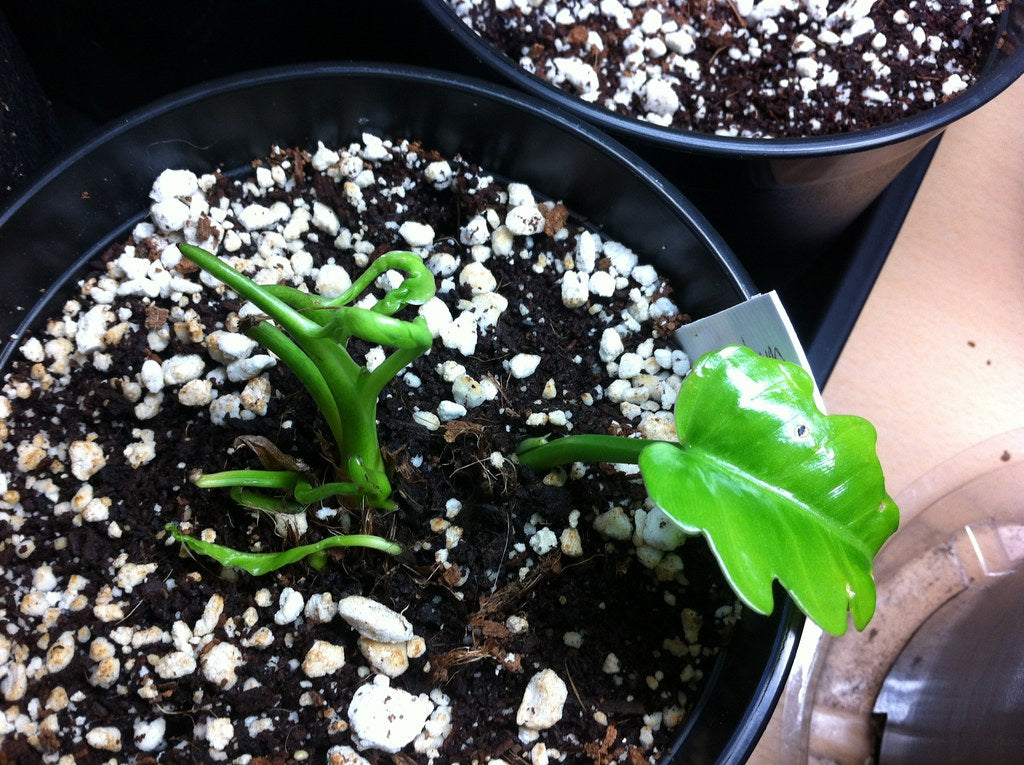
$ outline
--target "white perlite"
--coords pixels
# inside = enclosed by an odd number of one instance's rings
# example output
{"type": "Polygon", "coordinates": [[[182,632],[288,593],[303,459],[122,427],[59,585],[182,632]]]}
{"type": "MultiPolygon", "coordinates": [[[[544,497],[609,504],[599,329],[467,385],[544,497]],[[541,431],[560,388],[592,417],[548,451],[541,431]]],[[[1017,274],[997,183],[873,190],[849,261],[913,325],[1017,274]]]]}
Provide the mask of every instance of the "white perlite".
{"type": "Polygon", "coordinates": [[[508,363],[508,370],[512,376],[518,379],[524,379],[532,375],[537,369],[541,360],[539,355],[521,353],[514,356],[508,363]]]}
{"type": "Polygon", "coordinates": [[[562,301],[565,306],[571,308],[579,308],[585,306],[589,298],[589,274],[575,271],[566,271],[563,276],[561,285],[562,301]]]}
{"type": "Polygon", "coordinates": [[[429,245],[433,242],[435,234],[433,228],[429,225],[411,221],[405,221],[399,228],[399,233],[410,247],[425,247],[429,245]]]}
{"type": "Polygon", "coordinates": [[[117,752],[121,750],[121,733],[116,727],[110,726],[103,726],[90,729],[86,735],[86,742],[93,748],[105,751],[117,752]]]}
{"type": "Polygon", "coordinates": [[[372,682],[366,683],[357,689],[348,708],[348,720],[353,732],[354,742],[359,749],[376,749],[395,754],[415,739],[421,733],[435,706],[426,695],[415,696],[401,689],[390,687],[390,680],[385,675],[377,675],[372,682]]]}
{"type": "Polygon", "coordinates": [[[624,351],[624,346],[621,335],[614,328],[608,328],[603,331],[600,339],[599,348],[599,356],[602,361],[606,362],[613,361],[619,357],[624,351]]]}
{"type": "Polygon", "coordinates": [[[453,172],[451,167],[447,161],[442,160],[430,163],[424,170],[424,175],[425,179],[432,183],[436,189],[441,190],[448,188],[451,184],[453,176],[453,172]]]}
{"type": "Polygon", "coordinates": [[[351,287],[352,281],[347,271],[338,264],[325,264],[319,270],[315,284],[317,292],[325,298],[336,298],[351,287]]]}
{"type": "Polygon", "coordinates": [[[530,680],[525,690],[523,698],[517,713],[516,721],[519,726],[535,731],[544,730],[553,726],[562,718],[564,704],[568,696],[567,686],[554,670],[549,668],[536,673],[530,680]]]}
{"type": "Polygon", "coordinates": [[[216,644],[202,655],[201,664],[204,677],[212,683],[223,689],[228,689],[234,686],[237,681],[236,669],[242,664],[242,654],[238,647],[230,643],[222,642],[216,644]]]}
{"type": "Polygon", "coordinates": [[[193,654],[181,651],[174,651],[159,659],[155,666],[156,673],[163,679],[176,679],[193,673],[196,669],[197,665],[193,654]]]}
{"type": "Polygon", "coordinates": [[[70,444],[69,453],[72,474],[80,480],[86,481],[106,465],[106,460],[102,448],[93,441],[75,441],[70,444]]]}
{"type": "Polygon", "coordinates": [[[337,672],[345,663],[345,656],[344,647],[321,640],[316,640],[307,652],[301,666],[302,670],[307,677],[318,678],[337,672]]]}
{"type": "Polygon", "coordinates": [[[314,593],[307,599],[304,610],[304,616],[307,621],[316,624],[322,624],[331,621],[337,614],[337,604],[334,602],[333,597],[330,593],[314,593]]]}
{"type": "Polygon", "coordinates": [[[468,287],[473,295],[477,295],[491,292],[497,287],[497,281],[489,269],[481,263],[476,262],[472,262],[465,265],[459,275],[459,284],[468,287]]]}
{"type": "Polygon", "coordinates": [[[166,730],[166,721],[162,716],[149,721],[136,720],[133,727],[134,741],[140,751],[149,752],[155,751],[163,747],[166,730]]]}
{"type": "Polygon", "coordinates": [[[423,730],[416,738],[413,745],[416,752],[426,754],[432,763],[440,754],[440,749],[452,730],[452,717],[450,699],[438,689],[433,689],[428,697],[436,706],[424,726],[423,730]]]}
{"type": "Polygon", "coordinates": [[[162,363],[161,369],[165,385],[180,385],[199,378],[205,369],[205,364],[202,358],[195,354],[181,356],[175,356],[162,363]]]}
{"type": "Polygon", "coordinates": [[[160,202],[168,199],[189,197],[199,189],[198,178],[192,171],[181,169],[165,169],[155,180],[149,195],[154,202],[160,202]]]}
{"type": "Polygon", "coordinates": [[[403,643],[410,640],[414,637],[412,625],[405,617],[377,601],[361,596],[350,596],[341,600],[338,605],[338,615],[363,636],[383,643],[403,643]]]}
{"type": "Polygon", "coordinates": [[[510,209],[505,218],[505,225],[513,234],[526,236],[540,233],[544,231],[546,220],[540,209],[535,205],[521,205],[510,209]]]}
{"type": "Polygon", "coordinates": [[[289,587],[284,589],[281,593],[279,600],[279,608],[274,617],[275,624],[282,625],[291,623],[302,613],[304,605],[304,598],[300,593],[289,587]]]}
{"type": "Polygon", "coordinates": [[[613,507],[612,509],[595,517],[593,526],[601,534],[612,539],[623,541],[630,539],[633,533],[633,527],[631,519],[621,507],[613,507]]]}
{"type": "Polygon", "coordinates": [[[661,551],[673,551],[683,543],[687,536],[680,526],[669,517],[661,507],[656,506],[646,514],[642,531],[644,544],[661,551]]]}
{"type": "Polygon", "coordinates": [[[364,758],[349,746],[339,745],[331,748],[327,754],[327,765],[370,765],[369,761],[364,758]]]}
{"type": "Polygon", "coordinates": [[[370,639],[362,636],[356,641],[361,654],[366,658],[374,672],[393,678],[400,676],[409,668],[408,656],[405,643],[388,643],[370,639]]]}
{"type": "Polygon", "coordinates": [[[205,737],[212,750],[221,751],[227,748],[234,736],[234,728],[231,719],[227,717],[219,717],[208,720],[206,724],[205,737]]]}
{"type": "Polygon", "coordinates": [[[114,314],[108,306],[102,305],[96,305],[90,309],[78,320],[75,335],[75,343],[77,350],[81,353],[90,353],[105,347],[104,336],[110,323],[114,318],[114,314]]]}

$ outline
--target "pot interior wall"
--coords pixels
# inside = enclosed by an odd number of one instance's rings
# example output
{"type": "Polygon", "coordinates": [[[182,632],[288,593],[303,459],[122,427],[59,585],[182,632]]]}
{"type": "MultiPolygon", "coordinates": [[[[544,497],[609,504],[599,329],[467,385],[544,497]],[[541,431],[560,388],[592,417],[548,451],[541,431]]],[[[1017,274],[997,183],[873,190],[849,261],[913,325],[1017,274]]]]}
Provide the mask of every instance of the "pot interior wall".
{"type": "MultiPolygon", "coordinates": [[[[415,138],[447,155],[457,153],[505,177],[527,182],[645,255],[674,282],[677,302],[699,317],[748,298],[752,290],[749,280],[699,214],[652,173],[613,144],[603,145],[560,115],[518,106],[510,95],[425,72],[400,75],[385,67],[321,67],[281,70],[238,78],[187,92],[128,117],[55,166],[0,217],[0,277],[7,288],[0,299],[0,326],[7,337],[63,300],[59,282],[70,279],[80,265],[123,236],[142,215],[153,178],[165,167],[185,167],[197,171],[238,168],[265,154],[272,144],[314,146],[317,140],[339,146],[367,131],[386,136],[415,138]]],[[[741,761],[756,742],[784,682],[802,619],[787,599],[779,598],[781,605],[770,619],[748,614],[741,622],[734,645],[724,654],[679,747],[678,762],[741,761]]],[[[7,342],[0,364],[18,343],[7,342]]]]}
{"type": "Polygon", "coordinates": [[[648,172],[626,168],[618,148],[598,148],[554,114],[539,117],[481,89],[454,87],[446,76],[429,74],[407,79],[393,77],[384,69],[363,68],[358,75],[338,76],[339,69],[329,66],[240,79],[225,85],[202,88],[126,119],[123,126],[85,146],[59,167],[59,177],[41,180],[30,205],[17,203],[6,215],[5,265],[33,262],[30,274],[12,273],[16,294],[23,295],[34,285],[16,280],[29,276],[45,284],[55,279],[73,259],[138,212],[155,175],[165,167],[188,167],[200,171],[240,166],[265,153],[271,144],[315,145],[316,141],[343,143],[365,131],[398,136],[413,136],[444,153],[460,153],[498,174],[530,183],[550,196],[563,199],[569,207],[645,253],[678,284],[679,301],[700,315],[717,311],[743,298],[749,291],[742,274],[707,225],[691,222],[692,209],[651,189],[648,172]]]}

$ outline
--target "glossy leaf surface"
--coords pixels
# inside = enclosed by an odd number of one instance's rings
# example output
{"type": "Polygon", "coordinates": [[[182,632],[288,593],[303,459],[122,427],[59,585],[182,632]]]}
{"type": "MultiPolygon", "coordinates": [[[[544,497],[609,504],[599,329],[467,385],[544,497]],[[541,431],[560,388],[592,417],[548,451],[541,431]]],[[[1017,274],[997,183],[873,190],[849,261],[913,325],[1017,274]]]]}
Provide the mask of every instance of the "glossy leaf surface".
{"type": "Polygon", "coordinates": [[[639,463],[649,494],[686,532],[705,535],[727,579],[743,602],[760,613],[770,613],[773,607],[772,583],[777,578],[804,612],[828,633],[843,634],[849,609],[857,629],[863,629],[874,612],[876,595],[872,572],[873,556],[898,525],[898,509],[886,492],[881,468],[875,451],[876,434],[872,424],[859,417],[823,414],[815,403],[812,377],[797,365],[762,357],[745,347],[733,346],[703,357],[683,383],[675,412],[680,443],[652,443],[642,450],[639,463]]]}

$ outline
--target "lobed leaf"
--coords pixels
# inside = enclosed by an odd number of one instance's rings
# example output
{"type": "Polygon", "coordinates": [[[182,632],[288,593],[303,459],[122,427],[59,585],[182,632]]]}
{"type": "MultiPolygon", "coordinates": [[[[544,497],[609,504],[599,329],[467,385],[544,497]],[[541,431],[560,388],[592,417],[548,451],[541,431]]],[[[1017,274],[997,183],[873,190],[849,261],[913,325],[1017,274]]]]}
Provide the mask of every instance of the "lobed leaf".
{"type": "Polygon", "coordinates": [[[739,345],[703,356],[686,379],[677,399],[676,418],[680,444],[661,442],[646,445],[638,461],[649,495],[687,532],[704,534],[729,583],[744,603],[762,614],[773,610],[772,582],[777,578],[804,613],[832,635],[845,633],[848,609],[858,630],[865,626],[874,612],[876,595],[872,571],[873,556],[898,526],[899,511],[885,490],[883,474],[875,451],[876,433],[870,422],[855,416],[824,415],[815,404],[813,379],[798,365],[761,356],[739,345]]]}

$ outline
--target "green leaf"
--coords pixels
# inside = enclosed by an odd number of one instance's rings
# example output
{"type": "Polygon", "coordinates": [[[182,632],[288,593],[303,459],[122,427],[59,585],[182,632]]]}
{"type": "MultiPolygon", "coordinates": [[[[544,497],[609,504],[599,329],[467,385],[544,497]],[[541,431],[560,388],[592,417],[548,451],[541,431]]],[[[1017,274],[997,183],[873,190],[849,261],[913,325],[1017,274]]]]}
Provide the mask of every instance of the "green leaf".
{"type": "Polygon", "coordinates": [[[810,375],[797,365],[763,357],[744,347],[734,346],[703,356],[683,383],[675,413],[680,444],[663,442],[647,445],[638,462],[650,496],[687,532],[705,535],[731,586],[744,603],[762,614],[773,609],[772,581],[778,579],[806,615],[835,636],[846,632],[848,608],[858,629],[864,628],[874,612],[876,595],[871,566],[874,555],[898,525],[899,511],[885,490],[884,479],[875,450],[876,431],[864,418],[822,414],[814,400],[814,385],[810,375]]]}

